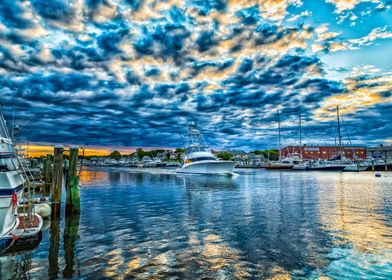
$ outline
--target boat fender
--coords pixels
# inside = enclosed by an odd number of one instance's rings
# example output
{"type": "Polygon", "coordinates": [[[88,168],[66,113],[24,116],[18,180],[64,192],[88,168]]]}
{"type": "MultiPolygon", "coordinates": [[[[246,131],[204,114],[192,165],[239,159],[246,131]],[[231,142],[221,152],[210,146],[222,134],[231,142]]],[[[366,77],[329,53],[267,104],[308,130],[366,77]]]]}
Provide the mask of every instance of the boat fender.
{"type": "Polygon", "coordinates": [[[17,193],[14,192],[12,195],[11,199],[12,209],[13,207],[13,212],[16,213],[18,204],[18,200],[17,193]]]}

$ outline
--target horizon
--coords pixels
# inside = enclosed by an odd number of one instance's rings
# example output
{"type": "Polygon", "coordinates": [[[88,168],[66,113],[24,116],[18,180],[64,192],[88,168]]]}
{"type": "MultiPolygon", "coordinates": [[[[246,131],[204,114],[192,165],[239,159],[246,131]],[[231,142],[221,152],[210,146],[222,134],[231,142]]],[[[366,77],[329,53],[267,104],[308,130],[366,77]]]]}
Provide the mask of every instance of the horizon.
{"type": "Polygon", "coordinates": [[[329,0],[307,1],[293,0],[271,1],[176,1],[135,1],[111,0],[102,2],[66,1],[58,0],[45,3],[6,0],[0,7],[0,41],[0,99],[7,121],[22,128],[18,139],[20,143],[72,144],[83,146],[99,147],[98,151],[112,150],[116,147],[164,147],[181,146],[188,122],[195,121],[212,149],[239,150],[267,149],[277,146],[276,110],[280,111],[284,138],[287,143],[295,143],[298,139],[298,118],[301,113],[303,138],[310,143],[333,143],[337,137],[335,107],[340,106],[343,138],[351,143],[369,146],[392,143],[392,57],[389,52],[392,47],[392,2],[388,0],[329,0]]]}

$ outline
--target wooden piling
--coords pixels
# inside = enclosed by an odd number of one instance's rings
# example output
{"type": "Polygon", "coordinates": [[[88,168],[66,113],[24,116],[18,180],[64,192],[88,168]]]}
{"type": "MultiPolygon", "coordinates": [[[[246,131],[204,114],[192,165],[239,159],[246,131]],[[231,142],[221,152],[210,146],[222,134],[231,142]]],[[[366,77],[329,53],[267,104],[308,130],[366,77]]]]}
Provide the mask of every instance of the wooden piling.
{"type": "Polygon", "coordinates": [[[60,217],[61,195],[62,184],[63,172],[63,155],[64,147],[60,145],[54,147],[54,168],[52,186],[51,190],[52,200],[52,218],[56,219],[60,217]]]}
{"type": "Polygon", "coordinates": [[[79,178],[77,172],[79,147],[75,146],[71,146],[70,149],[69,165],[68,172],[66,191],[67,191],[66,198],[66,213],[80,213],[80,203],[79,182],[79,178]]]}
{"type": "Polygon", "coordinates": [[[50,154],[48,154],[46,159],[44,161],[43,171],[43,175],[45,180],[46,186],[50,188],[51,182],[52,184],[53,170],[53,156],[50,154]]]}

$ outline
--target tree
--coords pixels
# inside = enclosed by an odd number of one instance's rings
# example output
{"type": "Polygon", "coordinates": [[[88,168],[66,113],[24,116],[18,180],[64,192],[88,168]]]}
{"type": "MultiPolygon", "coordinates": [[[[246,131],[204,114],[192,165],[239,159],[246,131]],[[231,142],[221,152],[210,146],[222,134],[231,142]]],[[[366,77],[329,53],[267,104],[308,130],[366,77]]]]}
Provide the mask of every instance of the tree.
{"type": "Polygon", "coordinates": [[[266,150],[262,151],[263,154],[265,158],[269,159],[270,160],[277,160],[278,158],[278,150],[274,149],[270,149],[272,150],[266,150]]]}
{"type": "Polygon", "coordinates": [[[183,153],[184,151],[185,150],[181,148],[177,148],[175,151],[175,153],[183,153]]]}
{"type": "Polygon", "coordinates": [[[121,153],[117,151],[113,151],[109,156],[111,158],[117,160],[121,159],[121,153]]]}
{"type": "Polygon", "coordinates": [[[228,152],[224,151],[226,152],[219,152],[217,155],[218,158],[224,160],[230,160],[232,158],[232,154],[228,152]]]}
{"type": "Polygon", "coordinates": [[[143,157],[144,157],[145,153],[143,149],[141,148],[137,148],[136,153],[140,161],[143,157]]]}

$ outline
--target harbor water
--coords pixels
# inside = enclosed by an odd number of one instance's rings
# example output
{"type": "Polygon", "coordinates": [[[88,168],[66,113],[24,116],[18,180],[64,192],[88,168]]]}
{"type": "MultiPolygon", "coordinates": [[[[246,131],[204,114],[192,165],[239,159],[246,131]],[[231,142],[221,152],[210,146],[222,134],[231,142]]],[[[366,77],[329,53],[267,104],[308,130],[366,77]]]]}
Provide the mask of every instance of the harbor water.
{"type": "Polygon", "coordinates": [[[235,177],[191,175],[176,175],[172,170],[154,169],[141,171],[123,168],[88,169],[81,173],[81,216],[64,217],[58,222],[47,222],[42,233],[42,239],[36,248],[25,248],[21,251],[0,256],[1,279],[241,279],[392,279],[392,173],[381,173],[382,177],[376,178],[372,172],[357,173],[273,171],[258,169],[238,169],[235,177]]]}

